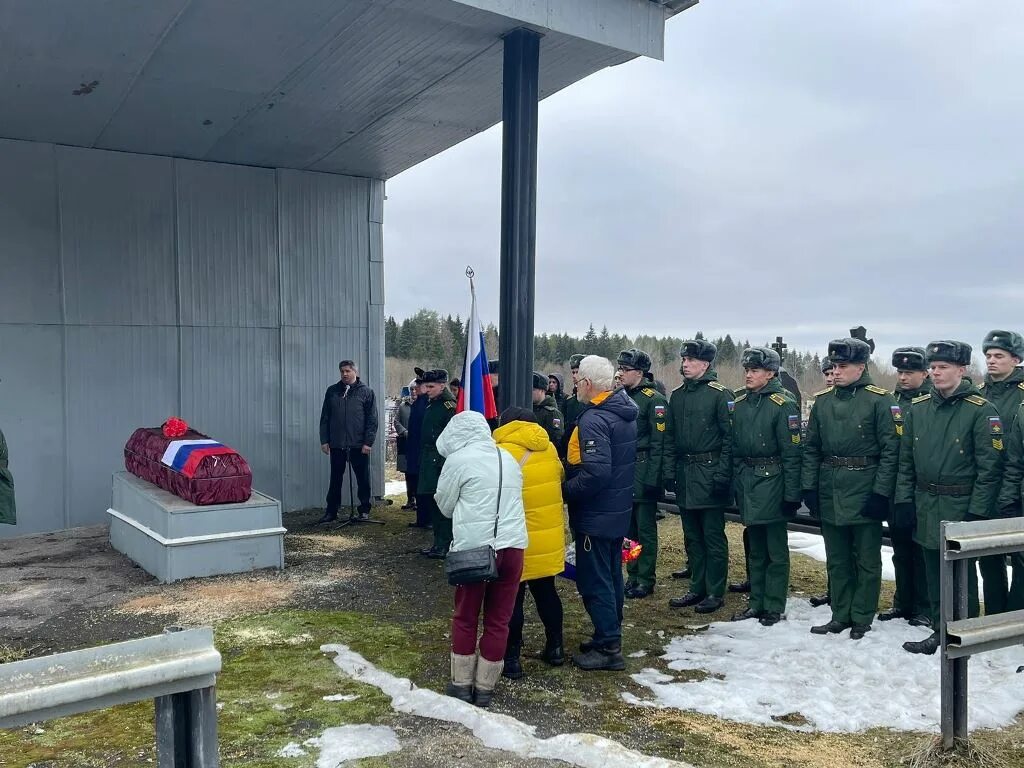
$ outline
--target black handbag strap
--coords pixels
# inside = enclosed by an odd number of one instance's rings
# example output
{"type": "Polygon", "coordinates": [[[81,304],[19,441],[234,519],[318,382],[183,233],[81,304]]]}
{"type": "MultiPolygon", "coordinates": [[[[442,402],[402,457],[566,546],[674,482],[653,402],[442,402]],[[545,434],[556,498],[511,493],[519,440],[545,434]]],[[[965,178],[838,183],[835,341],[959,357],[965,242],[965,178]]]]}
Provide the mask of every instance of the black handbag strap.
{"type": "Polygon", "coordinates": [[[499,466],[499,478],[496,515],[495,520],[493,538],[496,540],[498,529],[498,520],[500,513],[500,506],[503,478],[503,462],[500,448],[496,446],[499,466]]]}

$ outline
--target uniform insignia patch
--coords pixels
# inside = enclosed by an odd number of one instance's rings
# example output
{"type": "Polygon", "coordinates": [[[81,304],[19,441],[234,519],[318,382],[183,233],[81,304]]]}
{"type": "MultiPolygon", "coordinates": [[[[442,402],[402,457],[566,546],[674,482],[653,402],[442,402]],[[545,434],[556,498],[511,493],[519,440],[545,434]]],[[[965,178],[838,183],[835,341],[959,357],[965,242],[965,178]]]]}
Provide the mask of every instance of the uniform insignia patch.
{"type": "Polygon", "coordinates": [[[596,441],[592,439],[584,441],[584,447],[583,452],[586,454],[593,454],[597,452],[596,441]]]}
{"type": "Polygon", "coordinates": [[[449,410],[454,410],[457,406],[456,402],[450,401],[445,401],[445,407],[449,410]]]}
{"type": "Polygon", "coordinates": [[[996,416],[996,417],[989,417],[990,430],[992,435],[999,435],[1003,434],[1003,428],[1000,417],[996,416]]]}
{"type": "Polygon", "coordinates": [[[932,394],[928,393],[919,396],[912,399],[912,404],[916,404],[930,399],[932,394]]]}
{"type": "Polygon", "coordinates": [[[899,424],[903,419],[902,413],[899,405],[891,405],[890,408],[893,420],[899,424]]]}
{"type": "Polygon", "coordinates": [[[1001,438],[997,439],[995,438],[992,440],[993,448],[998,451],[1003,451],[1003,442],[1001,438]]]}
{"type": "Polygon", "coordinates": [[[1018,388],[1022,390],[1024,390],[1024,382],[1022,382],[1018,384],[1018,388]]]}
{"type": "Polygon", "coordinates": [[[791,435],[791,442],[798,445],[801,441],[801,437],[799,433],[795,433],[791,435]]]}
{"type": "Polygon", "coordinates": [[[730,413],[733,413],[735,409],[735,402],[737,401],[732,400],[727,402],[727,408],[730,413]]]}
{"type": "Polygon", "coordinates": [[[663,405],[654,405],[654,413],[657,418],[663,418],[666,413],[666,407],[663,405]]]}
{"type": "Polygon", "coordinates": [[[666,424],[664,423],[657,423],[656,426],[657,431],[661,432],[665,432],[666,430],[666,424]]]}
{"type": "Polygon", "coordinates": [[[785,405],[786,401],[785,397],[777,393],[770,394],[770,400],[780,406],[785,405]]]}
{"type": "Polygon", "coordinates": [[[800,428],[800,418],[797,414],[793,414],[788,416],[788,427],[791,432],[799,432],[800,428]]]}
{"type": "Polygon", "coordinates": [[[889,394],[889,392],[883,388],[877,386],[872,384],[869,384],[864,387],[866,390],[876,394],[883,395],[889,394]]]}
{"type": "Polygon", "coordinates": [[[562,420],[559,418],[553,418],[552,420],[553,426],[557,428],[561,428],[562,424],[562,420]]]}
{"type": "Polygon", "coordinates": [[[652,397],[656,394],[656,390],[649,388],[645,388],[640,391],[647,397],[652,397]]]}
{"type": "Polygon", "coordinates": [[[901,437],[902,437],[903,433],[903,425],[898,423],[896,425],[896,434],[901,437]]]}

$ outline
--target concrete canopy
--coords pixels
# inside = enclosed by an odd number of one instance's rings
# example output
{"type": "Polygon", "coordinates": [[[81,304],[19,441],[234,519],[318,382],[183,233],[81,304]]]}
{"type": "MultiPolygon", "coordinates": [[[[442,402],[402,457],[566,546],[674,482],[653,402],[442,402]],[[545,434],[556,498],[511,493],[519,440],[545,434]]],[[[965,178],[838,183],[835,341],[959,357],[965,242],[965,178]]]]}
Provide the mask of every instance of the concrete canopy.
{"type": "Polygon", "coordinates": [[[539,89],[543,98],[600,69],[641,55],[662,56],[664,20],[674,12],[660,0],[255,0],[46,0],[4,0],[0,5],[0,137],[201,160],[388,178],[501,121],[502,35],[527,24],[543,32],[539,89]]]}

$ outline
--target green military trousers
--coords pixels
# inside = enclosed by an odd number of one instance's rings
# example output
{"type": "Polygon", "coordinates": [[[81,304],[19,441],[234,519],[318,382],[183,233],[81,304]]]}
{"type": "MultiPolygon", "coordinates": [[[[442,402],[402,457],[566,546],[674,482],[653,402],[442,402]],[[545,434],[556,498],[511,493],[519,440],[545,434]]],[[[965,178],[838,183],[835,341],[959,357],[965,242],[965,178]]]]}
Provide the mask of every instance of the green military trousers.
{"type": "MultiPolygon", "coordinates": [[[[1004,555],[979,558],[971,561],[970,576],[977,582],[975,563],[980,571],[983,582],[982,586],[986,615],[992,615],[1008,611],[1009,595],[1009,584],[1007,573],[1006,559],[1004,555]]],[[[968,515],[965,520],[972,521],[982,521],[990,518],[974,515],[968,515]]],[[[974,616],[979,615],[975,611],[974,616]]]]}
{"type": "Polygon", "coordinates": [[[725,516],[723,508],[707,508],[705,509],[680,509],[684,538],[684,545],[691,572],[691,591],[697,595],[724,598],[728,571],[728,544],[725,533],[725,516]]]}
{"type": "Polygon", "coordinates": [[[642,548],[639,558],[627,564],[627,580],[639,586],[654,587],[656,580],[656,568],[658,548],[657,502],[652,500],[634,501],[629,534],[629,538],[638,541],[642,548]]]}
{"type": "Polygon", "coordinates": [[[836,526],[823,521],[821,526],[826,549],[827,567],[833,620],[841,623],[869,625],[873,622],[878,605],[881,582],[881,546],[882,530],[881,523],[874,521],[856,525],[836,526]]]}
{"type": "Polygon", "coordinates": [[[790,554],[788,546],[787,522],[778,522],[760,525],[753,525],[746,528],[749,541],[749,553],[748,570],[751,587],[749,606],[751,610],[781,614],[785,612],[790,573],[790,554]]]}
{"type": "Polygon", "coordinates": [[[913,539],[913,528],[890,527],[890,539],[892,544],[895,575],[895,592],[893,600],[893,609],[909,617],[916,616],[930,616],[930,604],[928,598],[924,554],[922,549],[913,539]]]}
{"type": "Polygon", "coordinates": [[[440,551],[447,553],[453,541],[453,523],[452,519],[444,516],[439,509],[435,501],[432,506],[431,512],[432,526],[434,541],[434,548],[440,551]]]}
{"type": "MultiPolygon", "coordinates": [[[[923,555],[927,585],[927,594],[929,606],[928,616],[931,618],[933,631],[940,632],[941,590],[940,572],[941,562],[941,552],[936,549],[922,549],[923,555]]],[[[973,618],[978,617],[980,612],[977,572],[971,560],[971,566],[968,570],[968,617],[973,618]]]]}
{"type": "Polygon", "coordinates": [[[1012,580],[1009,592],[1007,610],[1012,611],[1020,610],[1024,609],[1024,553],[1019,552],[1010,554],[1010,560],[1012,568],[1012,580]]]}

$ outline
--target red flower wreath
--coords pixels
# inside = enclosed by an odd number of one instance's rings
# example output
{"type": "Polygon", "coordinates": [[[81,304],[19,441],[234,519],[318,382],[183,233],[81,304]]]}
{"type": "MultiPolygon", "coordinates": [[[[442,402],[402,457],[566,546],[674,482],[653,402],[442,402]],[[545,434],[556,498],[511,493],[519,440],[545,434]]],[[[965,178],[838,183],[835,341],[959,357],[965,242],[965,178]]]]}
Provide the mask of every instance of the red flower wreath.
{"type": "Polygon", "coordinates": [[[163,424],[162,429],[164,436],[171,438],[179,438],[185,435],[189,429],[188,423],[178,417],[171,417],[163,424]]]}

